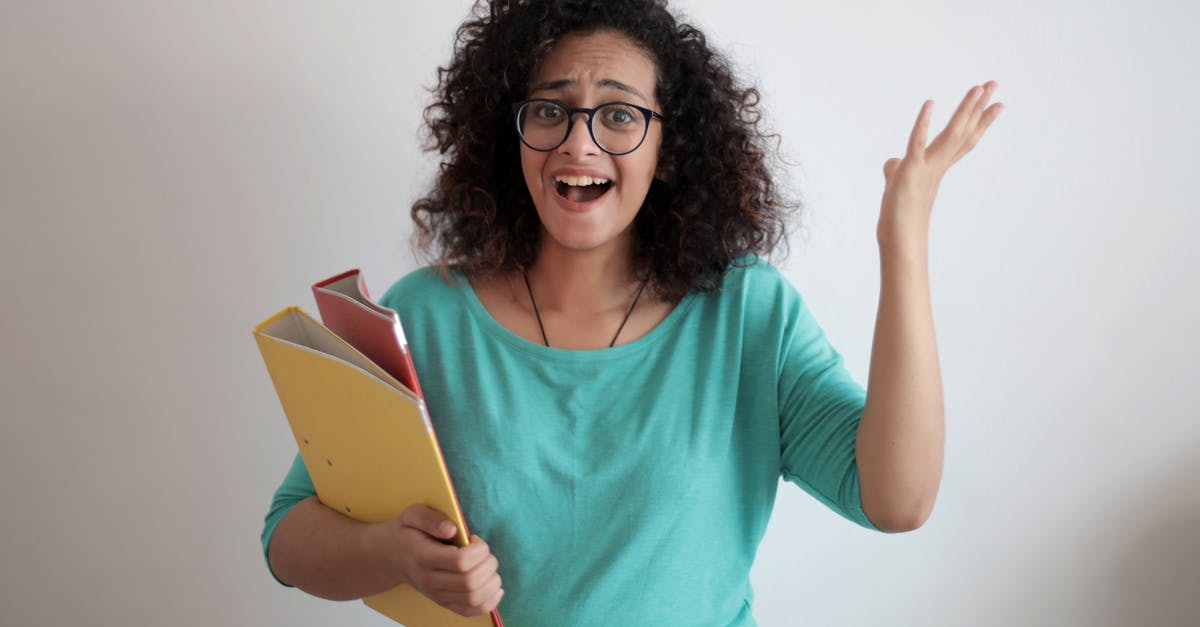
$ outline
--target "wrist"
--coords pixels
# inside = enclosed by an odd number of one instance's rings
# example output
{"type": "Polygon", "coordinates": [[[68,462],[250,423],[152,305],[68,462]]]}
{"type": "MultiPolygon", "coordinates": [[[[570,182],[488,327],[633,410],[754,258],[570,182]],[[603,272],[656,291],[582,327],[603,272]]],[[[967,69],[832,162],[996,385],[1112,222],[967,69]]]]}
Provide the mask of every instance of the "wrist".
{"type": "Polygon", "coordinates": [[[909,232],[889,231],[885,232],[881,227],[877,239],[880,252],[881,262],[885,265],[893,265],[897,264],[910,265],[915,264],[923,266],[927,265],[928,255],[928,237],[927,233],[908,231],[909,232]]]}
{"type": "Polygon", "coordinates": [[[397,545],[396,532],[396,526],[388,521],[362,524],[359,536],[359,550],[365,564],[379,577],[385,579],[393,581],[393,586],[408,583],[400,558],[399,552],[395,550],[397,545]]]}

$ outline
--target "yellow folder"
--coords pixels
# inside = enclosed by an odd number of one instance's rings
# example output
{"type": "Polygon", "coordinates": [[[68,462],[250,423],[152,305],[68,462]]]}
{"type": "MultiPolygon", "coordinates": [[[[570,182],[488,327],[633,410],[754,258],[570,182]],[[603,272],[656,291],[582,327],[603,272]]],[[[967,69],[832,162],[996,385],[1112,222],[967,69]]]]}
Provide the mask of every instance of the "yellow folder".
{"type": "MultiPolygon", "coordinates": [[[[399,382],[298,307],[289,307],[258,325],[253,332],[321,503],[337,511],[363,522],[380,522],[398,517],[409,505],[420,502],[441,512],[454,522],[460,532],[452,541],[459,546],[467,545],[466,525],[423,402],[399,382]]],[[[409,586],[405,585],[363,599],[370,607],[409,627],[492,627],[491,616],[465,618],[433,602],[409,586]]]]}

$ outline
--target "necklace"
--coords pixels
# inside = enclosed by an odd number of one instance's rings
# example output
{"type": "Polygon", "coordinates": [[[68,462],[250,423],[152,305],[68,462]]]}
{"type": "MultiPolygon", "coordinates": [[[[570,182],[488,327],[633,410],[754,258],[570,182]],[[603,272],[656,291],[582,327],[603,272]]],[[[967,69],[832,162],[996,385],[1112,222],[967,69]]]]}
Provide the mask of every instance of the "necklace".
{"type": "MultiPolygon", "coordinates": [[[[550,347],[544,326],[533,293],[527,273],[523,273],[524,280],[530,297],[531,302],[545,346],[550,347]]],[[[648,282],[648,278],[643,282],[631,304],[629,309],[617,330],[609,346],[610,349],[614,346],[620,334],[631,315],[638,301],[648,282]]]]}

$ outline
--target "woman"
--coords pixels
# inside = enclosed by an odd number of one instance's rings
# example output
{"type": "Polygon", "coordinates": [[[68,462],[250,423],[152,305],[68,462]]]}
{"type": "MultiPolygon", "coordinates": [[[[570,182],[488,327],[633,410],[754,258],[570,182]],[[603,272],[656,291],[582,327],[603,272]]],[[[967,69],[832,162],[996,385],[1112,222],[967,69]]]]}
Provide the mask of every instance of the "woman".
{"type": "Polygon", "coordinates": [[[279,580],[329,599],[359,598],[406,582],[442,605],[469,617],[499,607],[510,625],[753,625],[749,571],[782,475],[852,521],[884,532],[915,529],[929,516],[940,480],[943,431],[942,398],[926,270],[929,216],[941,175],[976,144],[1001,107],[986,105],[996,83],[971,88],[945,130],[926,145],[931,101],[922,107],[903,158],[888,159],[878,237],[882,263],[882,288],[867,390],[854,383],[792,286],[761,258],[781,241],[789,205],[779,197],[765,162],[754,89],[741,89],[698,31],[675,21],[660,0],[495,0],[461,27],[454,60],[440,71],[439,99],[426,115],[443,163],[435,189],[412,208],[423,245],[436,244],[440,270],[421,269],[398,281],[380,301],[401,313],[458,495],[477,535],[465,549],[441,544],[455,532],[439,513],[417,505],[389,523],[360,524],[320,505],[299,457],[278,492],[262,536],[269,563],[279,580]]]}

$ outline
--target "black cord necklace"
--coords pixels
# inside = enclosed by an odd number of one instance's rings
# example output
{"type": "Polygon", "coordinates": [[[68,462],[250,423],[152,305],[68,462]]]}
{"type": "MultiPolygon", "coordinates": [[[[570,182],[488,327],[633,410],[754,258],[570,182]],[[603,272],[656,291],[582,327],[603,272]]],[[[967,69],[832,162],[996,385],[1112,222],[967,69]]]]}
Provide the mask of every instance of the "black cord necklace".
{"type": "MultiPolygon", "coordinates": [[[[550,347],[550,346],[531,286],[527,273],[523,273],[524,280],[530,297],[531,302],[545,346],[550,347]]],[[[612,348],[615,344],[620,334],[631,315],[639,299],[647,284],[648,278],[643,282],[621,324],[618,328],[609,347],[612,348]]]]}

